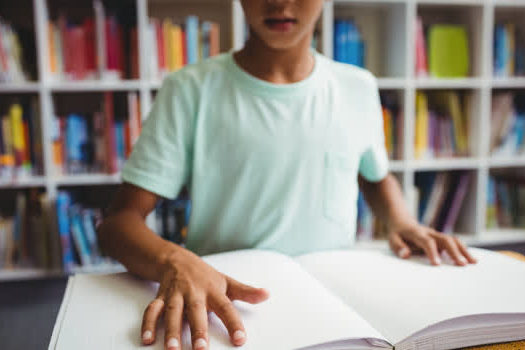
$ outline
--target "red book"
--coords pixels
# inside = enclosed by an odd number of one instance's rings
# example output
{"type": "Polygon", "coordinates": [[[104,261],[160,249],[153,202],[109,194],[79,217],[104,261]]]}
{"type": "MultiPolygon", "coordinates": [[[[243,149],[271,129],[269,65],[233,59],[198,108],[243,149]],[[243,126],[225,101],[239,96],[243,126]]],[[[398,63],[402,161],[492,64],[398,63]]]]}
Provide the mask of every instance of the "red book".
{"type": "Polygon", "coordinates": [[[126,71],[126,67],[125,60],[123,52],[124,51],[123,46],[124,42],[123,41],[123,29],[121,25],[116,21],[115,20],[116,38],[115,36],[116,42],[115,41],[116,56],[115,58],[117,66],[117,70],[119,71],[120,77],[124,77],[124,72],[126,71]]]}
{"type": "Polygon", "coordinates": [[[127,123],[124,123],[124,137],[125,155],[126,159],[128,158],[130,153],[131,153],[131,147],[132,149],[131,143],[130,128],[129,119],[127,123]]]}
{"type": "Polygon", "coordinates": [[[153,23],[154,23],[155,33],[156,33],[157,45],[157,50],[158,66],[161,71],[167,69],[166,60],[166,54],[164,48],[164,35],[162,27],[159,20],[155,19],[153,23]]]}
{"type": "Polygon", "coordinates": [[[72,66],[71,68],[72,63],[71,56],[70,58],[71,51],[70,47],[71,43],[69,32],[66,21],[65,17],[61,16],[58,20],[58,27],[60,31],[62,39],[62,49],[63,65],[66,76],[70,75],[72,72],[72,66]]]}
{"type": "Polygon", "coordinates": [[[87,67],[86,56],[86,42],[83,28],[79,26],[69,29],[70,40],[71,62],[72,62],[71,66],[74,79],[79,80],[85,79],[87,72],[86,65],[87,67]]]}
{"type": "Polygon", "coordinates": [[[83,26],[84,30],[85,42],[85,68],[89,74],[95,72],[97,66],[96,57],[96,52],[95,48],[96,44],[95,31],[95,27],[94,20],[91,18],[85,20],[83,26]]]}
{"type": "Polygon", "coordinates": [[[118,170],[118,165],[116,151],[115,129],[114,124],[114,119],[113,94],[110,92],[106,92],[104,95],[104,106],[105,128],[106,149],[107,159],[107,164],[106,168],[110,174],[116,173],[118,170]]]}
{"type": "Polygon", "coordinates": [[[131,78],[134,79],[138,79],[139,77],[139,73],[138,50],[138,39],[137,28],[135,27],[131,29],[130,34],[130,49],[131,53],[130,64],[131,65],[130,70],[131,78]]]}
{"type": "Polygon", "coordinates": [[[112,18],[108,18],[106,21],[106,26],[105,24],[106,32],[106,43],[107,65],[107,69],[110,70],[116,70],[115,57],[114,36],[113,31],[113,27],[112,18]]]}

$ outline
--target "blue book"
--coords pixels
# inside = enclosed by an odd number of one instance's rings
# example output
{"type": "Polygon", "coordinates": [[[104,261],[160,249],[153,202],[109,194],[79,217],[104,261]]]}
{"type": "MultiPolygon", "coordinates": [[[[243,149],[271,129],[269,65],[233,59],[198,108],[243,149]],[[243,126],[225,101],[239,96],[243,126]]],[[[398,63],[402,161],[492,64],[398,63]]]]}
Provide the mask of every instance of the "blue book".
{"type": "Polygon", "coordinates": [[[495,28],[494,35],[494,43],[493,52],[494,50],[493,59],[493,64],[494,76],[498,76],[502,75],[502,69],[504,65],[503,63],[504,59],[504,52],[503,54],[505,40],[504,39],[504,27],[498,23],[495,28]]]}
{"type": "Polygon", "coordinates": [[[119,122],[115,122],[115,135],[116,153],[119,170],[122,167],[125,161],[126,156],[125,147],[125,132],[124,123],[120,121],[119,122]]]}
{"type": "Polygon", "coordinates": [[[199,58],[199,22],[197,16],[188,16],[186,19],[185,28],[186,32],[187,62],[188,64],[192,64],[197,62],[199,58]]]}
{"type": "Polygon", "coordinates": [[[86,162],[88,157],[86,147],[88,140],[88,129],[86,120],[83,116],[76,114],[71,114],[67,117],[66,124],[66,146],[68,170],[72,173],[86,172],[86,162]]]}
{"type": "Polygon", "coordinates": [[[71,230],[73,241],[79,255],[81,264],[87,266],[92,264],[91,253],[89,245],[84,232],[83,227],[81,215],[81,210],[80,205],[76,204],[71,207],[69,212],[71,223],[71,230]]]}
{"type": "Polygon", "coordinates": [[[211,23],[206,21],[202,23],[201,28],[201,56],[200,54],[201,59],[205,59],[210,57],[210,43],[211,23]]]}
{"type": "Polygon", "coordinates": [[[344,49],[344,43],[346,35],[345,36],[344,23],[346,21],[340,20],[335,20],[334,25],[334,60],[335,60],[339,62],[344,62],[344,57],[343,53],[344,49]]]}
{"type": "Polygon", "coordinates": [[[68,192],[63,191],[59,191],[57,195],[56,202],[56,209],[58,232],[60,239],[62,251],[62,264],[65,271],[69,272],[73,266],[74,262],[70,232],[70,222],[68,213],[71,202],[71,198],[68,192]]]}
{"type": "Polygon", "coordinates": [[[514,127],[514,131],[516,134],[516,139],[515,137],[516,143],[516,152],[518,152],[523,145],[524,144],[525,124],[525,114],[518,114],[516,118],[515,124],[514,127]]]}
{"type": "Polygon", "coordinates": [[[347,40],[346,44],[347,48],[347,59],[346,63],[352,64],[360,67],[364,67],[364,43],[362,40],[359,30],[356,25],[353,21],[347,21],[347,28],[348,29],[347,36],[347,40]]]}
{"type": "Polygon", "coordinates": [[[98,245],[94,221],[94,217],[92,209],[83,209],[82,212],[82,218],[83,232],[89,246],[91,254],[91,259],[93,263],[98,263],[102,259],[98,245]]]}

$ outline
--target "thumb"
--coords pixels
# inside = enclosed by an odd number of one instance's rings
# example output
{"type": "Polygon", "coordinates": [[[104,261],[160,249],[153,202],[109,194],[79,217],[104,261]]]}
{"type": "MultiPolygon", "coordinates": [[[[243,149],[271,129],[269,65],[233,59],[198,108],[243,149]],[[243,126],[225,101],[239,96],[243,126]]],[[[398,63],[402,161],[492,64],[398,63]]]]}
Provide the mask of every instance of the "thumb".
{"type": "Polygon", "coordinates": [[[390,234],[389,239],[390,246],[393,252],[399,257],[403,259],[406,259],[410,257],[411,253],[411,251],[407,244],[406,244],[398,233],[394,233],[390,234]]]}
{"type": "Polygon", "coordinates": [[[239,300],[247,302],[252,304],[256,304],[265,301],[269,296],[269,292],[262,288],[255,288],[239,282],[232,278],[226,276],[227,284],[228,284],[227,291],[227,295],[230,300],[239,300]]]}

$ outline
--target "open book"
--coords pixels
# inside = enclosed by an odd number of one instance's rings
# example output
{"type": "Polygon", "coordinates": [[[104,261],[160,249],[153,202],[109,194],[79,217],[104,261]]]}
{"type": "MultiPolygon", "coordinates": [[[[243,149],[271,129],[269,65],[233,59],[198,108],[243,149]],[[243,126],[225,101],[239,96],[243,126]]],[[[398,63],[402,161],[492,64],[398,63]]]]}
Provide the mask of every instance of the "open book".
{"type": "MultiPolygon", "coordinates": [[[[474,345],[525,339],[525,264],[500,254],[478,249],[471,249],[472,254],[479,259],[478,264],[464,267],[446,265],[431,267],[424,258],[399,259],[387,251],[335,251],[314,253],[294,258],[268,251],[246,250],[203,257],[206,261],[220,271],[242,282],[270,290],[270,298],[257,306],[235,301],[247,331],[247,341],[243,349],[315,349],[332,350],[355,349],[450,349],[474,345]]],[[[70,278],[48,349],[70,350],[117,349],[143,349],[140,344],[140,329],[143,310],[155,296],[157,285],[134,277],[126,273],[107,275],[78,275],[70,278]]],[[[209,313],[210,350],[232,349],[226,329],[214,313],[209,313]]],[[[183,349],[191,349],[189,328],[186,324],[183,333],[183,349]]],[[[151,349],[163,349],[163,330],[151,349]]]]}

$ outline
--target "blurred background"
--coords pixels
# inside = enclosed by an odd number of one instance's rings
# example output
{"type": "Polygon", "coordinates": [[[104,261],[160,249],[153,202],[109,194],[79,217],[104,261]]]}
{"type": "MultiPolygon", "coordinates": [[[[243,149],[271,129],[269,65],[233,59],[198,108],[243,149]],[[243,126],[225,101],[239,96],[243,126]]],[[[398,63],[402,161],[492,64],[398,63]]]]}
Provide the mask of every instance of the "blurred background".
{"type": "MultiPolygon", "coordinates": [[[[164,76],[180,67],[242,46],[248,34],[239,0],[62,0],[0,0],[0,281],[47,279],[77,273],[122,271],[122,266],[100,255],[94,230],[120,181],[119,172],[136,140],[164,76]]],[[[335,0],[326,2],[311,45],[318,51],[338,61],[364,67],[377,75],[383,109],[384,130],[391,171],[399,180],[412,212],[423,222],[447,234],[456,233],[470,245],[525,252],[525,0],[335,0]]],[[[162,201],[148,218],[148,225],[165,238],[183,245],[191,209],[191,198],[184,188],[176,201],[162,201]]],[[[385,247],[385,226],[374,217],[361,195],[358,202],[358,247],[385,247]]]]}

